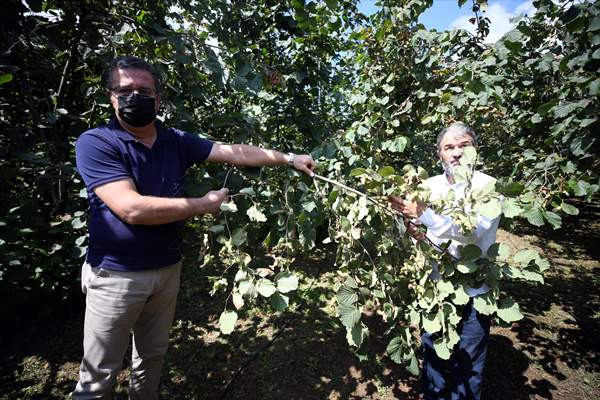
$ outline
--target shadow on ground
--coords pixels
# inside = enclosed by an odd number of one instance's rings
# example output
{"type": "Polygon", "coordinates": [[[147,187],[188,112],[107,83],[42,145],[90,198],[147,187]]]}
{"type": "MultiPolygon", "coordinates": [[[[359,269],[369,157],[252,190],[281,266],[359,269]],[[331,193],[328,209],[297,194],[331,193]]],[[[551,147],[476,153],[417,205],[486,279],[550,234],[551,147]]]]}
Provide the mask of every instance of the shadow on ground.
{"type": "MultiPolygon", "coordinates": [[[[350,350],[345,337],[345,329],[325,311],[332,293],[328,287],[321,287],[317,284],[300,296],[309,297],[306,302],[301,298],[295,298],[300,305],[297,311],[286,313],[269,321],[255,316],[252,324],[245,324],[224,342],[214,326],[216,316],[214,304],[207,304],[205,296],[197,296],[198,302],[186,301],[179,310],[179,316],[188,321],[183,327],[175,329],[175,336],[169,357],[170,378],[163,391],[170,394],[179,393],[182,398],[225,399],[311,399],[392,398],[409,399],[417,397],[412,389],[417,381],[400,367],[386,360],[374,365],[360,363],[350,350]],[[212,326],[212,333],[197,332],[198,326],[212,326]],[[278,332],[279,336],[274,342],[270,341],[278,332]],[[243,370],[237,374],[243,365],[243,370]]],[[[332,268],[332,262],[327,260],[305,262],[300,266],[309,280],[320,278],[324,272],[332,268]]],[[[195,285],[192,277],[184,285],[195,285]]]]}

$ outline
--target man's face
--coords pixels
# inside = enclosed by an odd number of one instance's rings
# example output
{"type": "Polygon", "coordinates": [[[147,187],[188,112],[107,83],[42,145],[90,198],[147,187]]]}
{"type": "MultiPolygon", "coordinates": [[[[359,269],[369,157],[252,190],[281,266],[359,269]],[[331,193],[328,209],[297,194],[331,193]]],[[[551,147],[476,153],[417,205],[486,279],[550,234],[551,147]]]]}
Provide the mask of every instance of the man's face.
{"type": "Polygon", "coordinates": [[[472,137],[467,134],[448,132],[443,136],[438,153],[438,154],[443,164],[452,168],[458,166],[461,157],[463,153],[463,149],[468,146],[472,146],[474,145],[472,137]]]}
{"type": "Polygon", "coordinates": [[[155,98],[155,109],[158,110],[160,103],[160,97],[157,92],[152,74],[146,70],[136,69],[115,69],[112,73],[112,87],[110,91],[110,99],[116,115],[118,116],[119,103],[118,102],[118,96],[123,95],[129,95],[134,91],[140,94],[155,98]]]}

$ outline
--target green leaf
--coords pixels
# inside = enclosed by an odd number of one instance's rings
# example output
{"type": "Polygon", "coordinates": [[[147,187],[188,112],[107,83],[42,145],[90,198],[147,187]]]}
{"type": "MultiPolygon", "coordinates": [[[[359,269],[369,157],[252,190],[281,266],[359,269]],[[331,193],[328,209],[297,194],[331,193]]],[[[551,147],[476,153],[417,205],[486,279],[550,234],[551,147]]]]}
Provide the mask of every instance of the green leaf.
{"type": "Polygon", "coordinates": [[[264,278],[257,281],[256,288],[259,294],[267,298],[274,294],[277,290],[276,285],[275,287],[274,283],[267,279],[264,278]]]}
{"type": "Polygon", "coordinates": [[[355,290],[343,284],[338,290],[336,295],[339,304],[354,305],[358,299],[358,296],[355,290]]]}
{"type": "Polygon", "coordinates": [[[343,325],[347,328],[351,329],[355,325],[359,323],[361,316],[361,312],[357,307],[343,304],[339,304],[337,308],[338,310],[339,317],[343,325]]]}
{"type": "Polygon", "coordinates": [[[581,180],[577,181],[572,180],[568,182],[569,187],[571,188],[576,196],[584,196],[588,195],[588,191],[590,187],[589,183],[585,181],[581,180]]]}
{"type": "Polygon", "coordinates": [[[355,279],[349,276],[348,276],[345,282],[343,283],[347,286],[353,289],[358,289],[358,285],[355,279]]]}
{"type": "MultiPolygon", "coordinates": [[[[458,333],[453,327],[449,327],[448,331],[446,333],[446,343],[449,348],[453,348],[460,340],[460,337],[458,333]]],[[[460,322],[461,317],[457,315],[457,317],[460,322]]],[[[458,323],[457,321],[456,326],[458,323]]]]}
{"type": "Polygon", "coordinates": [[[81,219],[79,218],[74,218],[71,222],[72,227],[75,229],[80,229],[86,226],[85,222],[81,221],[81,219]]]}
{"type": "Polygon", "coordinates": [[[247,240],[247,233],[245,229],[241,228],[237,228],[233,233],[231,238],[233,243],[235,246],[239,246],[246,242],[247,240]]]}
{"type": "Polygon", "coordinates": [[[375,98],[375,100],[378,104],[382,105],[386,105],[389,101],[389,96],[385,96],[380,98],[375,98]]]}
{"type": "Polygon", "coordinates": [[[349,100],[349,104],[352,105],[356,104],[360,104],[364,103],[367,99],[367,95],[363,93],[357,93],[359,94],[354,94],[350,96],[349,100]]]}
{"type": "Polygon", "coordinates": [[[239,193],[245,194],[251,196],[255,196],[255,192],[253,188],[251,187],[247,187],[240,190],[239,193]]]}
{"type": "Polygon", "coordinates": [[[539,256],[538,252],[532,249],[524,249],[516,252],[513,258],[513,261],[525,267],[532,261],[538,258],[539,258],[539,256]]]}
{"type": "Polygon", "coordinates": [[[591,146],[594,144],[595,140],[588,136],[576,136],[572,141],[569,146],[572,153],[577,156],[581,157],[586,155],[591,146]]]}
{"type": "Polygon", "coordinates": [[[364,136],[368,134],[369,132],[369,128],[363,125],[360,125],[357,130],[357,134],[361,136],[364,136]]]}
{"type": "Polygon", "coordinates": [[[379,175],[380,175],[384,178],[395,174],[395,169],[391,166],[386,166],[378,170],[379,175]]]}
{"type": "Polygon", "coordinates": [[[463,149],[462,157],[461,155],[460,161],[460,165],[466,166],[467,165],[473,165],[475,162],[477,158],[477,153],[476,149],[472,146],[468,146],[463,149]]]}
{"type": "Polygon", "coordinates": [[[478,209],[478,213],[483,216],[488,218],[493,219],[499,216],[502,211],[502,209],[499,199],[492,198],[487,202],[482,204],[478,209]]]}
{"type": "Polygon", "coordinates": [[[512,197],[520,195],[523,191],[525,187],[522,183],[518,182],[514,182],[510,180],[504,179],[500,179],[496,181],[496,191],[508,197],[512,197]]]}
{"type": "Polygon", "coordinates": [[[303,209],[309,212],[313,211],[317,207],[314,201],[310,201],[302,204],[303,209]]]}
{"type": "Polygon", "coordinates": [[[454,178],[456,183],[465,183],[470,175],[470,170],[467,166],[459,165],[454,168],[454,178]]]}
{"type": "Polygon", "coordinates": [[[504,243],[495,243],[488,249],[487,253],[488,257],[492,260],[496,260],[501,262],[505,262],[509,259],[511,254],[510,247],[504,243]]]}
{"type": "Polygon", "coordinates": [[[470,298],[469,296],[462,285],[460,285],[455,289],[454,294],[454,298],[453,303],[457,305],[463,305],[467,304],[470,298]]]}
{"type": "Polygon", "coordinates": [[[77,246],[72,249],[72,253],[73,257],[77,258],[81,258],[85,256],[87,253],[87,246],[77,246]]]}
{"type": "Polygon", "coordinates": [[[386,351],[390,358],[396,363],[401,364],[403,360],[402,354],[402,350],[404,346],[403,339],[401,336],[396,336],[391,339],[387,346],[386,351]]]}
{"type": "Polygon", "coordinates": [[[449,349],[445,342],[443,338],[439,338],[434,341],[433,346],[435,351],[438,356],[439,357],[444,360],[449,360],[451,355],[451,349],[449,349]]]}
{"type": "Polygon", "coordinates": [[[440,294],[443,299],[454,292],[454,287],[452,283],[452,282],[441,280],[440,279],[437,283],[437,287],[440,294]]]}
{"type": "Polygon", "coordinates": [[[236,205],[233,201],[229,201],[231,202],[221,203],[220,208],[221,211],[226,212],[237,212],[238,210],[237,206],[236,205]]]}
{"type": "Polygon", "coordinates": [[[536,109],[537,113],[543,116],[547,114],[552,108],[558,104],[559,100],[558,98],[555,98],[543,104],[536,109]]]}
{"type": "Polygon", "coordinates": [[[519,205],[518,201],[514,198],[510,198],[505,200],[502,202],[502,211],[504,215],[508,218],[513,218],[520,215],[523,211],[523,210],[519,205]]]}
{"type": "Polygon", "coordinates": [[[272,307],[277,311],[281,312],[285,310],[288,306],[289,304],[289,297],[281,294],[277,292],[275,293],[269,297],[269,301],[272,307]]]}
{"type": "Polygon", "coordinates": [[[589,90],[588,92],[590,96],[596,96],[600,95],[600,79],[597,79],[589,83],[589,90]]]}
{"type": "Polygon", "coordinates": [[[557,213],[549,211],[544,211],[543,215],[546,220],[552,225],[553,229],[559,229],[562,225],[562,218],[557,213]]]}
{"type": "Polygon", "coordinates": [[[472,80],[467,84],[466,89],[475,94],[480,94],[478,93],[483,92],[486,90],[486,86],[479,80],[477,79],[473,79],[475,80],[472,80]]]}
{"type": "Polygon", "coordinates": [[[433,333],[438,332],[443,327],[437,317],[437,313],[430,313],[428,314],[423,314],[422,319],[422,325],[425,330],[429,333],[433,333]]]}
{"type": "Polygon", "coordinates": [[[522,312],[521,314],[518,304],[514,300],[510,299],[505,299],[500,302],[497,312],[497,316],[505,322],[510,323],[522,319],[523,317],[522,312]]]}
{"type": "Polygon", "coordinates": [[[361,323],[357,323],[359,324],[354,325],[351,329],[347,328],[347,333],[346,337],[348,342],[351,346],[360,347],[362,344],[368,333],[368,330],[361,323]]]}
{"type": "Polygon", "coordinates": [[[521,270],[520,273],[521,277],[526,280],[531,281],[538,282],[542,284],[544,283],[544,280],[542,275],[536,272],[532,271],[525,270],[521,270]]]}
{"type": "Polygon", "coordinates": [[[590,23],[588,28],[588,32],[593,32],[599,30],[600,30],[600,18],[599,16],[595,16],[590,23]]]}
{"type": "Polygon", "coordinates": [[[404,136],[398,136],[393,139],[384,141],[381,146],[382,150],[386,150],[395,153],[400,153],[404,151],[408,143],[408,139],[404,136]]]}
{"type": "Polygon", "coordinates": [[[0,86],[13,80],[13,75],[10,73],[5,73],[0,75],[0,86]]]}
{"type": "Polygon", "coordinates": [[[232,303],[234,304],[235,308],[239,310],[239,309],[243,307],[245,302],[244,301],[243,296],[238,292],[234,292],[232,295],[232,303]]]}
{"type": "Polygon", "coordinates": [[[467,244],[469,245],[459,247],[459,251],[461,255],[461,260],[465,261],[468,260],[475,260],[477,259],[481,256],[482,252],[480,248],[476,245],[472,244],[467,244]]]}
{"type": "Polygon", "coordinates": [[[488,293],[474,297],[473,300],[473,305],[477,311],[481,313],[486,315],[490,315],[494,313],[497,309],[496,303],[489,291],[488,293]]]}
{"type": "Polygon", "coordinates": [[[394,90],[394,86],[393,85],[385,84],[382,87],[385,92],[389,94],[390,93],[394,90]]]}
{"type": "Polygon", "coordinates": [[[253,280],[243,280],[239,282],[238,289],[239,293],[243,296],[247,298],[253,298],[257,297],[257,293],[255,284],[254,284],[253,280]]]}
{"type": "Polygon", "coordinates": [[[367,170],[363,168],[354,168],[356,169],[352,169],[349,174],[352,177],[354,177],[363,175],[367,173],[367,170]]]}
{"type": "Polygon", "coordinates": [[[564,118],[568,116],[577,109],[577,105],[579,105],[575,102],[565,102],[561,104],[556,106],[555,109],[554,114],[556,118],[564,118]]]}
{"type": "Polygon", "coordinates": [[[265,215],[254,205],[253,206],[249,208],[246,212],[251,221],[259,222],[263,222],[267,221],[267,219],[265,215]]]}
{"type": "Polygon", "coordinates": [[[520,51],[522,47],[524,41],[524,37],[522,33],[517,29],[513,29],[507,33],[500,39],[503,43],[511,52],[516,53],[520,51]]]}
{"type": "Polygon", "coordinates": [[[570,204],[564,202],[561,204],[561,208],[564,213],[571,215],[578,215],[579,213],[579,209],[576,207],[570,204]]]}
{"type": "Polygon", "coordinates": [[[282,293],[287,293],[296,290],[298,287],[298,278],[289,271],[285,271],[277,275],[276,282],[278,291],[282,293]]]}
{"type": "Polygon", "coordinates": [[[462,261],[457,263],[456,268],[458,271],[464,274],[469,274],[475,272],[479,269],[478,265],[473,261],[462,261]]]}
{"type": "Polygon", "coordinates": [[[228,335],[233,332],[238,316],[235,311],[225,311],[220,315],[219,322],[219,329],[223,334],[228,335]]]}
{"type": "Polygon", "coordinates": [[[234,282],[237,282],[248,279],[248,273],[246,268],[239,268],[234,278],[234,282]]]}
{"type": "Polygon", "coordinates": [[[534,206],[522,212],[522,216],[526,218],[527,218],[528,222],[535,226],[540,226],[544,225],[544,219],[539,207],[534,206]]]}
{"type": "Polygon", "coordinates": [[[325,0],[325,2],[330,10],[335,11],[338,9],[338,0],[325,0]]]}
{"type": "Polygon", "coordinates": [[[224,231],[225,227],[226,226],[222,225],[218,224],[218,225],[209,226],[208,231],[215,233],[219,233],[224,231]]]}
{"type": "MultiPolygon", "coordinates": [[[[451,326],[457,326],[460,322],[462,318],[457,312],[456,307],[452,304],[448,303],[444,303],[443,308],[443,314],[441,318],[445,318],[449,322],[451,326]]],[[[453,345],[457,342],[449,342],[450,345],[453,345]]],[[[440,317],[439,315],[438,318],[440,318],[440,317]]]]}

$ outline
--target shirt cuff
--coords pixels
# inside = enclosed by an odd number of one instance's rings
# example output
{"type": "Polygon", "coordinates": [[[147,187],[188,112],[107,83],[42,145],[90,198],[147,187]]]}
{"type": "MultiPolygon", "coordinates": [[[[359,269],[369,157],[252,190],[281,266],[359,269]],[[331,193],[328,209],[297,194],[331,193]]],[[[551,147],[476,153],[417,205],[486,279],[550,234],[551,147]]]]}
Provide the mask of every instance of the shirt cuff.
{"type": "Polygon", "coordinates": [[[436,221],[437,214],[430,208],[427,208],[422,214],[419,218],[419,221],[423,224],[429,228],[435,225],[436,221]]]}

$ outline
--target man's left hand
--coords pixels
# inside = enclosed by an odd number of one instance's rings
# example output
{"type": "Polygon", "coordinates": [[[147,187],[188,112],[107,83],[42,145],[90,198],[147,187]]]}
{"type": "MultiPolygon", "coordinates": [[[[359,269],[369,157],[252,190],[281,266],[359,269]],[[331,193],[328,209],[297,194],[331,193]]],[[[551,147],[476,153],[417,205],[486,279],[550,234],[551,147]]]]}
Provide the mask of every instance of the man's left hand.
{"type": "Polygon", "coordinates": [[[398,196],[389,196],[388,199],[393,209],[399,211],[402,215],[406,217],[415,219],[420,217],[423,213],[427,207],[425,203],[418,201],[409,201],[398,196]]]}
{"type": "Polygon", "coordinates": [[[311,177],[315,176],[314,175],[314,170],[316,166],[316,163],[310,155],[295,155],[293,165],[296,169],[305,173],[311,177]]]}

